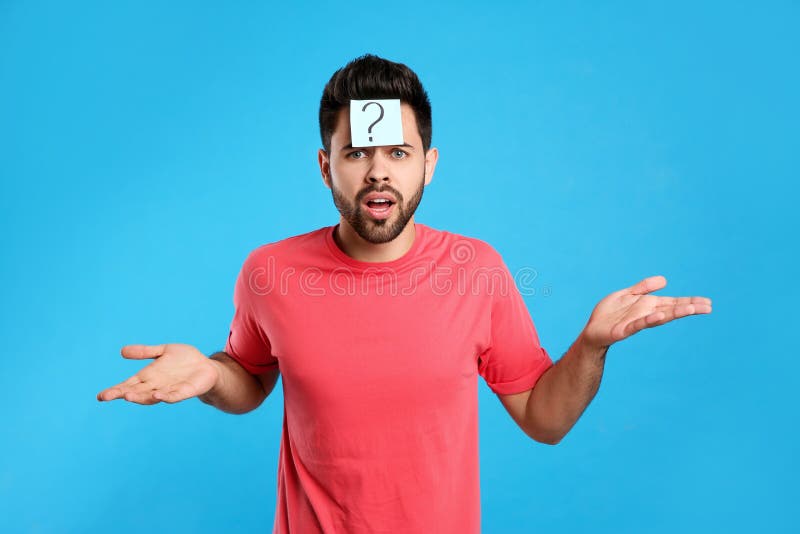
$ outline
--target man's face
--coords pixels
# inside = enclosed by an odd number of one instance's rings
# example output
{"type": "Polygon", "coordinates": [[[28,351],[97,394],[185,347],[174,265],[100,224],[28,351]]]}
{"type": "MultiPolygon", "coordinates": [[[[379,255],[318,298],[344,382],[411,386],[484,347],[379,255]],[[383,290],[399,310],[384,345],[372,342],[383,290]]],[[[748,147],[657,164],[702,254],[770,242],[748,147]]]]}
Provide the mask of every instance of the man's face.
{"type": "Polygon", "coordinates": [[[377,244],[391,241],[401,233],[413,216],[422,197],[424,188],[431,181],[438,155],[437,148],[431,148],[425,155],[413,110],[409,105],[401,103],[401,116],[404,144],[371,147],[353,148],[351,142],[349,108],[340,110],[336,128],[331,139],[330,155],[320,149],[318,157],[323,180],[332,192],[334,203],[345,221],[366,241],[377,244]],[[389,202],[381,202],[374,197],[385,199],[389,202]]]}

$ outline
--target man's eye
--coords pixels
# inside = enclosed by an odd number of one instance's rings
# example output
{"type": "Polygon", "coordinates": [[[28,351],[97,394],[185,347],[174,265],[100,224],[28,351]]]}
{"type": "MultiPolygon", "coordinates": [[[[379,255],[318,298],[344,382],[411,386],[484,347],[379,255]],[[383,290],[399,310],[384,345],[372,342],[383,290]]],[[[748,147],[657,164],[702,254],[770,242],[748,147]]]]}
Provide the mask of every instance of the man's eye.
{"type": "Polygon", "coordinates": [[[404,157],[408,155],[408,153],[404,151],[399,149],[396,149],[392,151],[394,156],[395,157],[399,159],[404,157]]]}
{"type": "Polygon", "coordinates": [[[360,150],[356,151],[355,151],[348,154],[348,157],[355,159],[360,159],[364,157],[365,156],[365,152],[360,150]]]}

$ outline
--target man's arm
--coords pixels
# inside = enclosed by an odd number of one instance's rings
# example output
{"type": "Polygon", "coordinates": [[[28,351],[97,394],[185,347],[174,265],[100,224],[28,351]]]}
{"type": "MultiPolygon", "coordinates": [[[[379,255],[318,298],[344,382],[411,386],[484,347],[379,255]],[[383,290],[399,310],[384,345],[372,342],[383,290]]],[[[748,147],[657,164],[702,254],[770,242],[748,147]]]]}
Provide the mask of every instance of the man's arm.
{"type": "Polygon", "coordinates": [[[539,442],[555,445],[565,436],[578,420],[598,391],[604,367],[605,359],[608,347],[593,347],[584,342],[583,337],[579,336],[564,356],[545,372],[539,379],[533,389],[521,393],[509,395],[498,395],[501,402],[514,420],[527,435],[539,442]]]}
{"type": "Polygon", "coordinates": [[[218,369],[218,377],[212,389],[198,397],[202,402],[212,405],[227,413],[242,414],[253,410],[259,406],[274,388],[279,374],[277,365],[273,371],[260,375],[253,376],[225,352],[219,352],[211,355],[210,360],[218,369]]]}
{"type": "Polygon", "coordinates": [[[498,395],[511,416],[530,437],[544,443],[557,444],[573,426],[598,391],[604,367],[606,352],[611,345],[644,329],[662,325],[676,319],[692,315],[712,313],[711,300],[706,297],[662,297],[648,294],[666,286],[666,280],[662,275],[648,277],[630,287],[611,293],[596,306],[586,326],[566,354],[540,377],[532,390],[512,395],[498,395]]]}

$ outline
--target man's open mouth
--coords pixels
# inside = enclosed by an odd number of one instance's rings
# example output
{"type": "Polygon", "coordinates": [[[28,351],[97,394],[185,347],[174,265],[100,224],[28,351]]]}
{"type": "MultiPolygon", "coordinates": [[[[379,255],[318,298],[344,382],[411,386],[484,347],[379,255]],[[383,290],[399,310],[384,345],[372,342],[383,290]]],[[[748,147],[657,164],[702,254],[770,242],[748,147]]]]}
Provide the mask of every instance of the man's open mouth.
{"type": "Polygon", "coordinates": [[[388,198],[382,197],[384,198],[372,198],[363,202],[367,209],[366,210],[373,218],[380,219],[387,218],[391,213],[393,211],[394,201],[388,198]]]}
{"type": "Polygon", "coordinates": [[[367,206],[378,211],[387,209],[395,203],[390,200],[386,199],[378,199],[376,200],[371,200],[366,202],[367,206]]]}

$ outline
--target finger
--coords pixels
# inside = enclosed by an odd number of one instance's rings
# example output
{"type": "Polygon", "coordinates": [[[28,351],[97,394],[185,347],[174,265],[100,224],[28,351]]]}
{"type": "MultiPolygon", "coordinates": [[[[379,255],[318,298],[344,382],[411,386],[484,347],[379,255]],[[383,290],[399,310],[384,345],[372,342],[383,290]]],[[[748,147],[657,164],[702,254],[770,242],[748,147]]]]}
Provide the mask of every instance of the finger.
{"type": "Polygon", "coordinates": [[[656,326],[663,323],[666,317],[666,313],[662,311],[656,311],[645,316],[629,322],[622,327],[622,338],[628,337],[645,328],[656,326]]]}
{"type": "Polygon", "coordinates": [[[653,311],[660,311],[664,312],[669,320],[689,315],[704,314],[711,313],[713,307],[709,304],[703,303],[682,303],[684,304],[670,305],[671,304],[657,306],[653,311]]]}
{"type": "Polygon", "coordinates": [[[152,394],[152,390],[138,393],[130,391],[126,393],[123,397],[126,400],[138,404],[147,405],[151,405],[160,402],[158,399],[154,398],[152,394]]]}
{"type": "Polygon", "coordinates": [[[153,389],[153,387],[141,381],[137,381],[138,377],[134,376],[123,382],[98,394],[98,400],[107,401],[125,397],[125,395],[132,392],[133,393],[138,394],[144,391],[153,389]]]}
{"type": "Polygon", "coordinates": [[[122,356],[129,359],[143,359],[154,358],[162,355],[166,349],[167,345],[165,344],[158,345],[127,345],[122,347],[121,352],[122,356]]]}
{"type": "Polygon", "coordinates": [[[647,315],[636,319],[629,322],[622,327],[623,337],[627,337],[645,328],[649,328],[665,324],[675,319],[691,315],[710,313],[712,309],[710,305],[704,304],[682,304],[684,305],[672,306],[668,305],[659,307],[647,315]]]}
{"type": "Polygon", "coordinates": [[[642,295],[661,289],[666,286],[666,278],[660,274],[655,276],[647,277],[628,289],[628,293],[635,295],[642,295]]]}
{"type": "Polygon", "coordinates": [[[656,297],[658,305],[671,305],[694,304],[706,304],[710,306],[712,302],[710,298],[697,296],[689,297],[656,297]]]}
{"type": "Polygon", "coordinates": [[[112,387],[98,393],[96,397],[98,401],[109,401],[117,399],[122,396],[122,391],[118,388],[112,387]]]}
{"type": "Polygon", "coordinates": [[[135,386],[124,393],[123,397],[125,400],[139,404],[150,405],[161,402],[153,396],[155,389],[151,384],[143,383],[135,386]]]}
{"type": "Polygon", "coordinates": [[[182,382],[170,387],[153,391],[153,397],[158,400],[172,404],[196,396],[196,390],[192,385],[186,382],[182,382]]]}
{"type": "Polygon", "coordinates": [[[138,375],[135,375],[118,384],[100,392],[97,396],[97,400],[102,401],[108,401],[121,398],[128,389],[133,386],[142,382],[138,375]]]}

